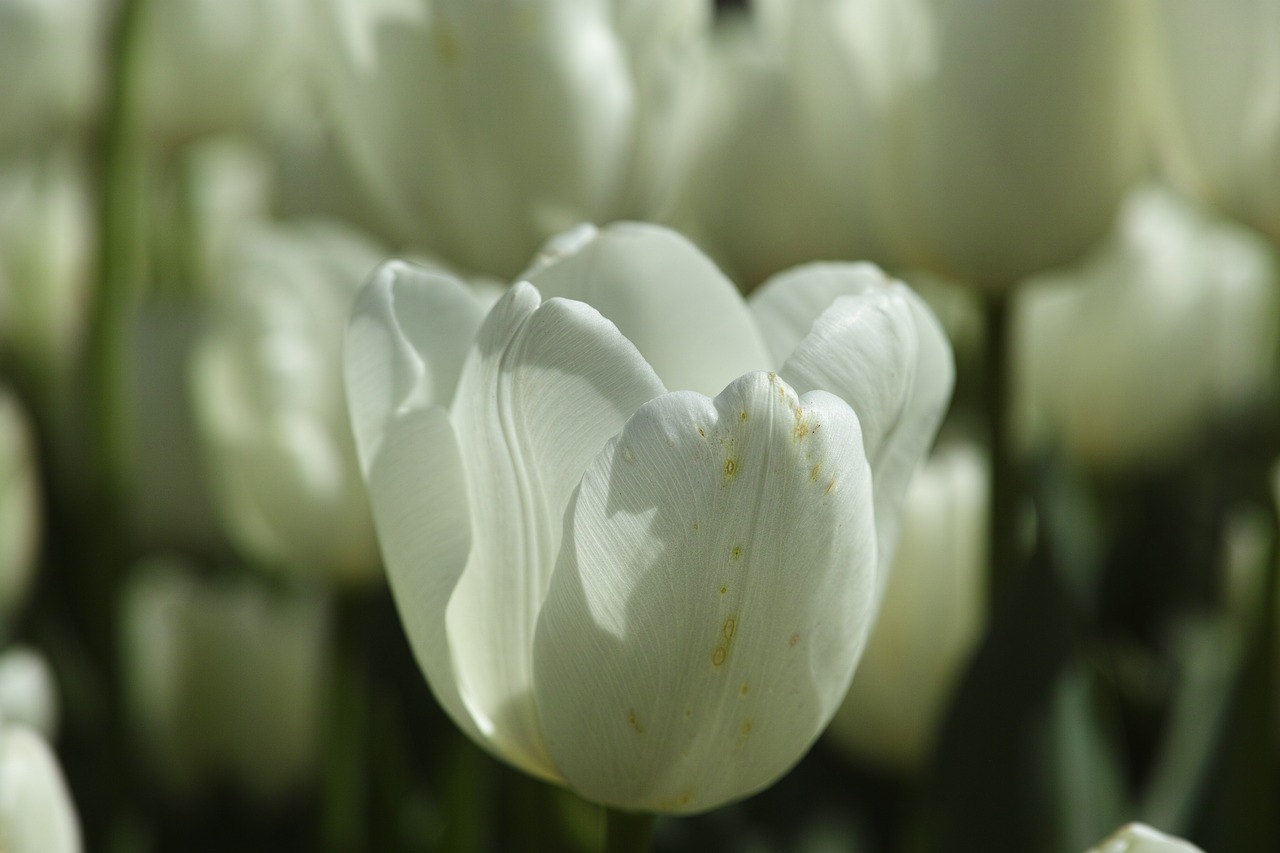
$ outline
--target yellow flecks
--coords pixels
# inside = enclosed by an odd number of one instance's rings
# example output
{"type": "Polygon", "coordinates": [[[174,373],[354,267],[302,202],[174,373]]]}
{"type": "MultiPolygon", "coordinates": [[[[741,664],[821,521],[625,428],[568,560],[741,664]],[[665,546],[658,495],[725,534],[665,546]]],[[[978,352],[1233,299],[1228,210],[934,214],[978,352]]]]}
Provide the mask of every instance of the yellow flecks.
{"type": "Polygon", "coordinates": [[[629,709],[627,717],[627,722],[630,728],[638,734],[643,734],[647,730],[640,722],[634,709],[629,709]]]}
{"type": "Polygon", "coordinates": [[[750,735],[752,730],[753,724],[751,719],[747,719],[741,724],[739,735],[739,743],[745,742],[750,735]]]}
{"type": "Polygon", "coordinates": [[[625,462],[632,464],[636,463],[636,455],[630,446],[626,445],[621,445],[620,452],[622,457],[625,462]]]}
{"type": "Polygon", "coordinates": [[[460,55],[460,48],[456,38],[450,29],[442,25],[436,25],[434,29],[436,46],[443,63],[451,65],[456,63],[460,55]]]}
{"type": "Polygon", "coordinates": [[[810,469],[809,476],[809,481],[812,483],[817,483],[821,472],[821,463],[817,463],[810,469]]]}
{"type": "Polygon", "coordinates": [[[706,432],[702,426],[697,427],[697,431],[700,436],[704,438],[706,437],[706,432]]]}
{"type": "Polygon", "coordinates": [[[669,798],[659,801],[658,806],[659,810],[668,811],[688,806],[695,800],[695,794],[690,790],[686,790],[673,798],[669,798]]]}
{"type": "Polygon", "coordinates": [[[727,641],[732,641],[736,632],[737,626],[737,620],[736,615],[730,615],[725,621],[722,627],[722,631],[723,635],[727,641]]]}
{"type": "Polygon", "coordinates": [[[726,647],[722,646],[718,646],[713,650],[712,659],[713,666],[719,667],[725,662],[728,652],[726,647]]]}
{"type": "Polygon", "coordinates": [[[694,532],[698,532],[700,529],[700,524],[696,519],[692,524],[692,528],[694,532]]]}
{"type": "Polygon", "coordinates": [[[742,545],[735,545],[731,550],[731,559],[735,560],[740,560],[742,555],[742,545]]]}
{"type": "Polygon", "coordinates": [[[721,630],[722,640],[718,642],[712,653],[712,665],[718,667],[723,665],[727,659],[737,631],[737,615],[730,615],[725,619],[721,630]]]}
{"type": "Polygon", "coordinates": [[[735,477],[738,469],[737,459],[730,458],[725,461],[724,468],[724,473],[727,478],[731,479],[735,477]]]}
{"type": "Polygon", "coordinates": [[[804,411],[797,406],[793,411],[795,419],[795,423],[793,427],[793,441],[798,443],[808,436],[810,429],[810,425],[804,418],[804,411]]]}
{"type": "Polygon", "coordinates": [[[722,585],[720,588],[720,593],[722,596],[727,594],[729,590],[728,585],[722,585]]]}
{"type": "Polygon", "coordinates": [[[794,632],[789,639],[788,643],[789,647],[793,648],[799,643],[800,639],[800,634],[794,632]]]}
{"type": "Polygon", "coordinates": [[[829,495],[835,489],[836,480],[833,478],[828,484],[824,492],[824,495],[829,495]]]}
{"type": "Polygon", "coordinates": [[[746,697],[750,691],[750,686],[749,682],[745,682],[740,686],[739,693],[740,697],[746,697]]]}
{"type": "Polygon", "coordinates": [[[748,413],[746,409],[741,409],[739,413],[738,419],[740,423],[745,423],[748,419],[748,413]]]}

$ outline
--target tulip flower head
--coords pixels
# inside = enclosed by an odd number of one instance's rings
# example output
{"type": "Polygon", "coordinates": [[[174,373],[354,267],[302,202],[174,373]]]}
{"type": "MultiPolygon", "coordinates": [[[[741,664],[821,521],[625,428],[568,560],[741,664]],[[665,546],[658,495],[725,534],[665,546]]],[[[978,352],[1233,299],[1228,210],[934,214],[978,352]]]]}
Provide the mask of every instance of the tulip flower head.
{"type": "Polygon", "coordinates": [[[416,656],[441,705],[473,740],[525,772],[569,786],[589,799],[630,810],[698,812],[747,795],[772,783],[802,756],[827,723],[846,690],[879,601],[904,487],[931,442],[952,388],[951,352],[936,322],[913,293],[868,266],[815,266],[768,281],[749,305],[709,261],[681,237],[654,226],[618,225],[599,232],[587,226],[555,240],[487,314],[458,282],[395,262],[380,268],[358,298],[347,340],[346,373],[352,424],[394,595],[416,656]]]}
{"type": "Polygon", "coordinates": [[[1185,841],[1160,832],[1144,824],[1132,823],[1123,827],[1088,853],[1202,853],[1199,848],[1185,841]]]}
{"type": "Polygon", "coordinates": [[[48,743],[35,731],[20,725],[10,725],[0,722],[0,849],[14,853],[78,853],[82,848],[79,820],[60,767],[48,743]]]}

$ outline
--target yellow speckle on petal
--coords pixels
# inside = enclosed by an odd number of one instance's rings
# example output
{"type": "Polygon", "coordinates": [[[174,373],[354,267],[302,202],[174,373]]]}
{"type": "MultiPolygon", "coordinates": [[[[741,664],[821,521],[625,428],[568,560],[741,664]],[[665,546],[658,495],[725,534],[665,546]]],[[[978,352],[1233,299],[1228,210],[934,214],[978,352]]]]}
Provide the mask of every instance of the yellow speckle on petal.
{"type": "Polygon", "coordinates": [[[633,464],[636,462],[636,457],[634,451],[628,445],[622,445],[620,453],[625,462],[633,464]]]}
{"type": "Polygon", "coordinates": [[[829,495],[835,489],[836,480],[833,478],[828,484],[824,492],[824,495],[829,495]]]}
{"type": "Polygon", "coordinates": [[[712,661],[713,666],[721,666],[725,662],[728,653],[726,648],[723,646],[718,646],[713,650],[712,661]]]}
{"type": "Polygon", "coordinates": [[[748,419],[748,413],[745,409],[741,409],[739,413],[739,422],[746,422],[748,419]]]}
{"type": "Polygon", "coordinates": [[[738,466],[737,460],[733,458],[730,458],[725,461],[724,467],[724,471],[726,478],[731,479],[735,477],[737,472],[738,466]]]}
{"type": "Polygon", "coordinates": [[[645,733],[646,729],[639,721],[636,713],[634,709],[629,709],[627,717],[627,721],[630,728],[634,730],[637,734],[641,734],[645,733]]]}
{"type": "Polygon", "coordinates": [[[729,590],[728,586],[723,584],[720,588],[720,593],[722,596],[727,594],[729,590]]]}
{"type": "Polygon", "coordinates": [[[739,692],[740,697],[746,697],[750,691],[750,685],[748,682],[744,682],[740,687],[739,692]]]}
{"type": "Polygon", "coordinates": [[[817,483],[821,472],[821,463],[817,463],[810,469],[809,476],[810,482],[817,483]]]}
{"type": "Polygon", "coordinates": [[[697,427],[697,431],[700,436],[704,438],[706,437],[706,432],[702,426],[697,427]]]}
{"type": "Polygon", "coordinates": [[[737,622],[736,615],[731,615],[725,619],[722,629],[722,633],[726,640],[732,640],[736,634],[737,622]]]}
{"type": "Polygon", "coordinates": [[[739,740],[739,744],[745,742],[750,735],[753,727],[752,720],[748,719],[743,722],[743,723],[740,729],[739,740]]]}
{"type": "Polygon", "coordinates": [[[800,639],[800,635],[797,633],[791,635],[788,642],[789,647],[793,648],[799,643],[800,639]]]}
{"type": "Polygon", "coordinates": [[[731,559],[736,560],[741,559],[742,553],[742,549],[741,545],[735,545],[731,550],[731,559]]]}

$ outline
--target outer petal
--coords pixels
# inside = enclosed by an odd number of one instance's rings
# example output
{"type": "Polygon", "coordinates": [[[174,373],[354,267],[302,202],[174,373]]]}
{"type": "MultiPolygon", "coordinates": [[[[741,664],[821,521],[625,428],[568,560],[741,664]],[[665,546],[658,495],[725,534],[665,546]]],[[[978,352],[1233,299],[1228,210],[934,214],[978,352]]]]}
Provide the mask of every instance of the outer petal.
{"type": "Polygon", "coordinates": [[[17,853],[80,853],[82,846],[79,822],[63,774],[49,745],[35,731],[15,725],[0,732],[0,849],[17,853]]]}
{"type": "Polygon", "coordinates": [[[678,233],[659,226],[622,222],[598,231],[582,226],[551,241],[525,276],[548,296],[560,296],[587,302],[616,323],[623,334],[638,348],[669,388],[715,394],[732,380],[749,371],[771,366],[766,348],[738,291],[704,254],[678,233]]]}
{"type": "Polygon", "coordinates": [[[540,305],[538,289],[522,281],[513,287],[487,317],[458,386],[452,417],[464,466],[474,534],[470,557],[447,611],[447,630],[463,695],[482,732],[505,758],[528,772],[550,778],[558,775],[545,750],[532,695],[533,632],[559,548],[565,508],[587,465],[641,404],[664,392],[661,382],[634,347],[600,313],[581,303],[556,298],[540,305]]]}
{"type": "Polygon", "coordinates": [[[449,405],[465,359],[485,314],[480,302],[457,280],[399,261],[390,261],[380,266],[357,298],[347,336],[344,366],[349,409],[362,468],[367,471],[391,419],[404,408],[432,404],[449,405]]]}
{"type": "Polygon", "coordinates": [[[589,467],[565,520],[565,540],[538,627],[535,655],[537,700],[549,748],[569,784],[588,798],[629,809],[697,812],[749,794],[771,783],[797,761],[826,725],[846,690],[872,618],[877,569],[870,478],[856,415],[839,399],[819,391],[800,398],[774,374],[754,373],[731,384],[715,401],[693,393],[668,394],[643,407],[589,467]]]}
{"type": "MultiPolygon", "coordinates": [[[[902,505],[908,483],[928,451],[947,408],[954,383],[954,365],[950,346],[942,329],[922,300],[904,285],[895,282],[869,287],[858,295],[841,297],[819,317],[810,333],[787,359],[780,374],[800,392],[821,388],[841,396],[859,415],[875,482],[875,506],[881,568],[888,569],[897,539],[902,505]]],[[[793,279],[797,293],[820,291],[834,283],[823,278],[836,275],[838,269],[817,267],[806,272],[807,279],[793,279]]],[[[881,582],[887,581],[887,570],[880,574],[881,582]]]]}

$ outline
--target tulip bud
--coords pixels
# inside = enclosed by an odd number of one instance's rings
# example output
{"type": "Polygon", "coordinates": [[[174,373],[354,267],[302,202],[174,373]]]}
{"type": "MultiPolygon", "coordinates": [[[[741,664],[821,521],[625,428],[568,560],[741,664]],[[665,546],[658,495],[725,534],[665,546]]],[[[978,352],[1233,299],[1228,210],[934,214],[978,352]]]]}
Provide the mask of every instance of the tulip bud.
{"type": "Polygon", "coordinates": [[[1141,823],[1132,823],[1123,827],[1107,839],[1085,853],[1202,853],[1199,848],[1183,840],[1167,835],[1141,823]]]}
{"type": "Polygon", "coordinates": [[[179,794],[193,794],[216,779],[229,780],[260,800],[281,797],[309,780],[317,759],[326,668],[327,614],[322,600],[272,592],[248,580],[201,580],[179,566],[158,561],[140,566],[124,592],[122,620],[125,685],[139,734],[161,776],[179,794]]]}
{"type": "Polygon", "coordinates": [[[836,743],[860,755],[904,771],[916,771],[929,756],[934,736],[955,685],[980,635],[985,621],[985,584],[989,490],[986,459],[974,446],[959,446],[940,452],[914,477],[907,491],[899,543],[883,605],[850,689],[829,730],[836,743]]]}
{"type": "Polygon", "coordinates": [[[74,805],[56,758],[49,746],[39,734],[23,726],[0,726],[0,849],[14,853],[78,853],[82,848],[80,828],[74,805]]]}
{"type": "Polygon", "coordinates": [[[53,675],[45,659],[35,650],[23,647],[13,647],[0,654],[0,722],[7,725],[24,725],[40,733],[43,737],[52,738],[56,732],[58,721],[58,697],[53,675]]]}
{"type": "Polygon", "coordinates": [[[342,580],[366,580],[377,575],[379,567],[371,521],[351,439],[341,381],[343,335],[352,297],[382,256],[380,249],[355,233],[335,224],[313,222],[286,226],[260,225],[243,232],[228,268],[229,278],[194,357],[192,378],[195,408],[220,516],[227,531],[245,554],[265,564],[342,580]]]}
{"type": "Polygon", "coordinates": [[[1157,132],[1151,134],[1175,183],[1203,200],[1265,234],[1274,244],[1280,244],[1280,3],[1275,0],[1223,0],[1210,4],[1192,0],[1163,0],[1148,3],[1156,44],[1157,132]]]}
{"type": "Polygon", "coordinates": [[[1228,414],[1258,400],[1270,386],[1280,312],[1276,266],[1265,243],[1244,229],[1209,217],[1166,191],[1148,188],[1127,200],[1112,239],[1078,267],[1030,282],[1019,298],[1016,315],[1020,374],[1018,381],[1029,429],[1055,436],[1076,458],[1095,466],[1112,466],[1154,461],[1192,438],[1214,416],[1228,414]]]}
{"type": "Polygon", "coordinates": [[[24,597],[34,572],[41,520],[40,502],[33,446],[26,420],[18,404],[4,388],[0,386],[0,618],[14,609],[24,597]]]}

